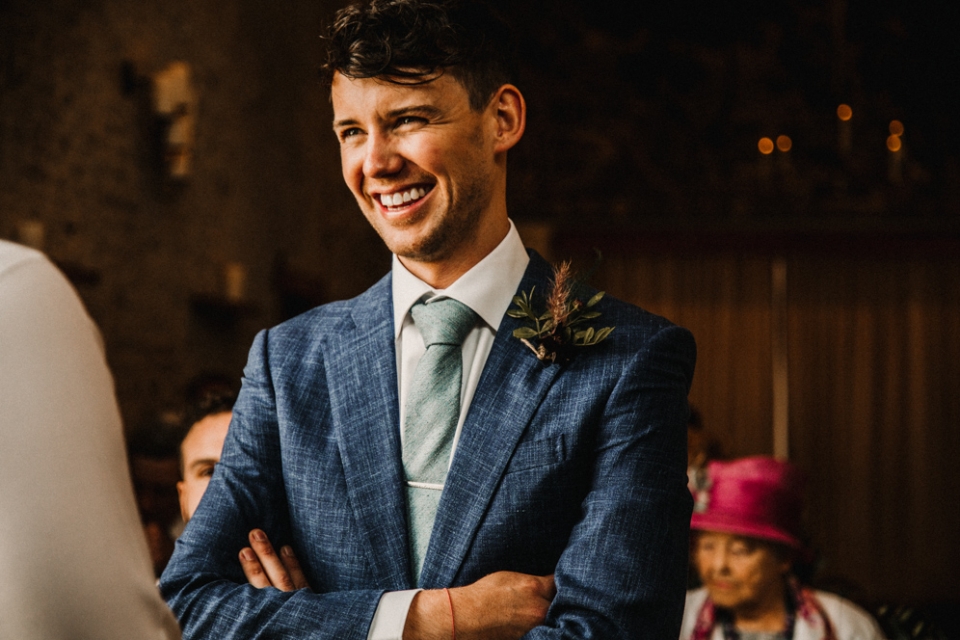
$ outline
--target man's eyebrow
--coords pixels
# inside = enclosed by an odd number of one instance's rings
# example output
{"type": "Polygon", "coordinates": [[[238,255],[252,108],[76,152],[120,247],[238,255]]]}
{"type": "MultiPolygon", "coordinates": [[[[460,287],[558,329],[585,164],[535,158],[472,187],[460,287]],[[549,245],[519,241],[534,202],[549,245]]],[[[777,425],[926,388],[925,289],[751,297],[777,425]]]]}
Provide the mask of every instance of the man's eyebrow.
{"type": "MultiPolygon", "coordinates": [[[[414,105],[399,108],[386,112],[387,119],[394,119],[406,115],[410,115],[414,114],[435,117],[439,116],[443,111],[435,106],[426,104],[414,105]]],[[[338,120],[333,121],[333,129],[339,129],[345,127],[354,126],[360,124],[357,120],[350,118],[338,120]]]]}
{"type": "Polygon", "coordinates": [[[350,119],[344,119],[340,120],[335,120],[333,123],[333,128],[338,129],[342,127],[351,126],[359,124],[356,120],[350,119]]]}
{"type": "Polygon", "coordinates": [[[189,470],[200,466],[210,465],[209,464],[215,465],[219,463],[219,459],[211,458],[203,458],[193,461],[189,466],[189,470]]]}
{"type": "Polygon", "coordinates": [[[435,106],[427,104],[398,108],[387,113],[390,118],[395,118],[406,115],[415,114],[431,116],[437,116],[441,114],[441,110],[435,106]]]}

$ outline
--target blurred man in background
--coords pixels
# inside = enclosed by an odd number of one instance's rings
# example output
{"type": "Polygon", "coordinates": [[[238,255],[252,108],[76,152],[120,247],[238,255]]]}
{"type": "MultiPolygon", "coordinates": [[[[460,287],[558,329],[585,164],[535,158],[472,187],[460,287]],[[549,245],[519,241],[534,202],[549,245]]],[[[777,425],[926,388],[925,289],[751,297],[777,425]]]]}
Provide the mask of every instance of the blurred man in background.
{"type": "Polygon", "coordinates": [[[184,421],[186,428],[185,435],[180,445],[180,471],[181,479],[177,484],[181,516],[184,522],[188,522],[196,509],[208,485],[216,465],[219,461],[232,416],[232,410],[237,395],[230,389],[217,389],[203,395],[188,411],[184,421]]]}

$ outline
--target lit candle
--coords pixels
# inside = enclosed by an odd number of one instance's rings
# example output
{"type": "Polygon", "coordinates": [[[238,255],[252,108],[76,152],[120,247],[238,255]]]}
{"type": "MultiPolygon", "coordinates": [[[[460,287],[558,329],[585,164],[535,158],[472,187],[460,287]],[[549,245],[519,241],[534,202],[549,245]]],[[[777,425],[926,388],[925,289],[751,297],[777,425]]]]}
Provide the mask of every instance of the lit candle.
{"type": "Polygon", "coordinates": [[[768,137],[762,137],[758,142],[758,149],[761,155],[758,166],[758,174],[761,181],[764,185],[769,184],[771,172],[771,155],[774,149],[774,141],[768,137]]]}
{"type": "Polygon", "coordinates": [[[888,175],[890,182],[897,184],[901,184],[903,180],[902,171],[903,155],[903,151],[901,138],[897,135],[890,135],[887,139],[886,143],[888,150],[888,175]]]}
{"type": "Polygon", "coordinates": [[[850,106],[846,104],[842,104],[837,107],[838,127],[838,150],[842,156],[849,156],[852,150],[852,128],[851,124],[852,116],[852,110],[850,106]]]}
{"type": "Polygon", "coordinates": [[[780,153],[778,155],[778,160],[779,170],[784,178],[789,180],[792,172],[792,166],[789,152],[792,148],[792,139],[786,135],[779,135],[776,139],[776,147],[780,153]]]}

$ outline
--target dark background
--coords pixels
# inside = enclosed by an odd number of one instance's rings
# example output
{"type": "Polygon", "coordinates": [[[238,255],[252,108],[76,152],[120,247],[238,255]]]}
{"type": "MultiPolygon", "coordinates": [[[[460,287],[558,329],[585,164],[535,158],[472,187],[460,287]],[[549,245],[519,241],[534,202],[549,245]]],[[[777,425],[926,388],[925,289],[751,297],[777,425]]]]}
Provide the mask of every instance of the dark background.
{"type": "Polygon", "coordinates": [[[769,224],[788,227],[888,223],[956,226],[957,182],[960,176],[957,154],[958,60],[955,9],[935,3],[812,1],[765,2],[740,0],[732,2],[607,3],[561,0],[557,2],[503,3],[502,10],[521,26],[525,84],[531,108],[530,137],[517,155],[520,179],[514,181],[514,214],[550,217],[574,226],[700,223],[743,226],[769,224]],[[892,119],[904,122],[904,185],[888,184],[885,139],[892,119]],[[853,107],[853,150],[848,158],[838,153],[836,107],[843,102],[853,107]],[[784,134],[794,140],[789,159],[759,157],[757,140],[784,134]],[[772,160],[772,175],[760,178],[760,160],[772,160]]]}
{"type": "MultiPolygon", "coordinates": [[[[625,3],[496,1],[518,30],[523,61],[521,84],[529,105],[528,133],[510,158],[509,208],[525,239],[550,257],[590,260],[596,247],[606,256],[594,277],[605,289],[692,328],[701,357],[692,396],[729,456],[772,452],[771,365],[778,335],[786,336],[790,365],[790,455],[812,476],[811,528],[833,586],[867,604],[898,601],[941,612],[956,609],[960,592],[960,464],[960,161],[958,157],[958,24],[951,3],[843,0],[625,3]],[[836,109],[843,102],[853,107],[850,154],[839,149],[836,109]],[[885,141],[893,118],[904,123],[903,150],[894,175],[885,141]],[[792,150],[761,156],[758,139],[790,135],[792,150]],[[770,277],[779,264],[788,274],[787,298],[781,301],[770,277]]],[[[389,255],[363,219],[342,182],[327,93],[317,82],[321,26],[341,2],[235,0],[0,0],[0,237],[16,239],[26,220],[45,227],[44,250],[67,272],[102,331],[127,429],[134,432],[181,408],[189,381],[216,371],[237,381],[254,333],[314,304],[356,295],[389,270],[389,255]],[[194,168],[187,182],[170,181],[160,164],[159,123],[150,108],[150,77],[175,59],[190,63],[198,104],[194,168]],[[225,298],[223,275],[227,263],[244,264],[248,281],[241,301],[225,298]]]]}

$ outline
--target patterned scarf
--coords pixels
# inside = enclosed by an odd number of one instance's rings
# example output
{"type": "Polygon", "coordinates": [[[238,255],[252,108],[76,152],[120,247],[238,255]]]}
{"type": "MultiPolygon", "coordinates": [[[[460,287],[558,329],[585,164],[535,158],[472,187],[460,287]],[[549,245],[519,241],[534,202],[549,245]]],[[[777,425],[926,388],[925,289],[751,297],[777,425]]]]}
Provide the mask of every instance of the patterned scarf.
{"type": "MultiPolygon", "coordinates": [[[[823,640],[836,640],[832,624],[812,590],[801,588],[799,584],[794,578],[790,578],[787,583],[788,589],[787,596],[794,612],[787,624],[787,638],[793,638],[794,620],[801,619],[808,625],[819,632],[819,637],[823,640]]],[[[709,640],[716,625],[722,623],[718,619],[717,610],[712,601],[708,597],[698,614],[696,623],[690,640],[709,640]]],[[[734,638],[739,637],[731,624],[728,630],[733,633],[734,638]]],[[[788,605],[788,611],[792,608],[788,605]]]]}

